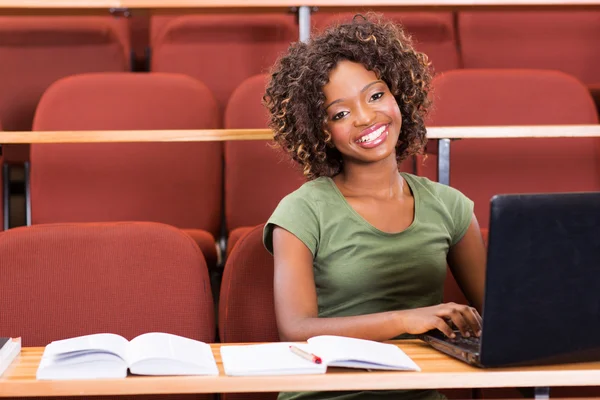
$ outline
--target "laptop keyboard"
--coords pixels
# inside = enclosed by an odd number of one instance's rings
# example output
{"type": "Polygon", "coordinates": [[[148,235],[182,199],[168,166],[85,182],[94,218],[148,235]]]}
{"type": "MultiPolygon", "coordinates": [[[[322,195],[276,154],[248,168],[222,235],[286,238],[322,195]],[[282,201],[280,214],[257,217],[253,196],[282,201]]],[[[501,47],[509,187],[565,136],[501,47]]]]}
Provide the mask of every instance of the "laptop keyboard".
{"type": "Polygon", "coordinates": [[[480,346],[480,338],[475,336],[465,337],[461,335],[460,331],[454,331],[455,335],[455,338],[449,338],[439,331],[436,330],[428,332],[428,334],[441,340],[452,344],[465,350],[472,352],[479,352],[480,346]]]}
{"type": "Polygon", "coordinates": [[[480,347],[480,341],[478,337],[465,337],[458,333],[455,338],[446,338],[445,340],[457,346],[470,351],[474,352],[478,352],[480,347]]]}

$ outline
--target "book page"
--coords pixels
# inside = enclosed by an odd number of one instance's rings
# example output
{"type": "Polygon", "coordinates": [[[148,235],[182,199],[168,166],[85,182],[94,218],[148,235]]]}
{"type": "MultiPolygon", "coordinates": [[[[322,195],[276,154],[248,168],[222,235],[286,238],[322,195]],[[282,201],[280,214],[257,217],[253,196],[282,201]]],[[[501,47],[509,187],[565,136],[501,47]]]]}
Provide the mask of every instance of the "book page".
{"type": "Polygon", "coordinates": [[[171,334],[154,332],[141,335],[131,340],[128,351],[127,358],[131,373],[147,375],[218,375],[218,369],[210,345],[199,341],[171,334]]]}
{"type": "Polygon", "coordinates": [[[373,369],[410,370],[420,371],[418,365],[411,359],[396,345],[367,340],[337,336],[319,336],[308,339],[309,346],[315,354],[323,358],[323,360],[327,365],[343,367],[373,369]]]}
{"type": "Polygon", "coordinates": [[[43,380],[95,379],[102,378],[124,378],[127,374],[127,368],[126,361],[128,341],[119,335],[111,334],[94,334],[55,341],[46,346],[36,373],[36,379],[43,380]]]}
{"type": "Polygon", "coordinates": [[[128,341],[123,337],[119,335],[107,333],[95,334],[54,341],[45,347],[43,356],[58,359],[65,357],[72,357],[78,355],[82,355],[86,353],[109,353],[114,354],[123,360],[126,360],[127,354],[128,341]]]}
{"type": "Polygon", "coordinates": [[[225,345],[221,346],[220,350],[224,368],[226,374],[230,376],[276,375],[309,374],[321,374],[326,372],[326,364],[317,364],[307,360],[295,354],[290,350],[289,346],[293,344],[304,350],[308,350],[308,346],[294,343],[267,343],[269,344],[246,345],[225,345]]]}

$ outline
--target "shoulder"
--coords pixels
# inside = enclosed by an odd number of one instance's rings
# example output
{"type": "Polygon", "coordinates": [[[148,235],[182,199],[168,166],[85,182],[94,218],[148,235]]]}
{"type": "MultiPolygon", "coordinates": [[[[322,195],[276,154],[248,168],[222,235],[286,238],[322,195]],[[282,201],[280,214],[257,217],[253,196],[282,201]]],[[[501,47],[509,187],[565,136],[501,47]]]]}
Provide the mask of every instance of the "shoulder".
{"type": "Polygon", "coordinates": [[[274,213],[288,212],[297,212],[303,209],[315,209],[318,207],[318,203],[327,199],[331,194],[332,190],[331,181],[329,178],[322,177],[305,183],[299,188],[285,196],[279,203],[274,213]]]}
{"type": "Polygon", "coordinates": [[[273,253],[272,237],[274,228],[277,226],[281,227],[292,233],[305,243],[310,250],[315,254],[319,239],[321,221],[320,220],[319,203],[325,200],[332,195],[332,187],[330,178],[321,177],[305,183],[298,189],[284,197],[280,202],[266,224],[263,234],[263,240],[266,247],[269,252],[273,253]]]}

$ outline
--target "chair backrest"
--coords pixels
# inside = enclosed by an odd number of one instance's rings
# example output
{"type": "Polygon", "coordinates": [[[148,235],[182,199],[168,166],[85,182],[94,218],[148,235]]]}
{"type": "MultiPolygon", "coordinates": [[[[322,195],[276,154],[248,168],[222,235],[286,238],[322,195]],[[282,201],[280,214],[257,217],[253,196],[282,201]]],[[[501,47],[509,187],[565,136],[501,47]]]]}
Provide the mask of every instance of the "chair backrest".
{"type": "Polygon", "coordinates": [[[219,315],[219,334],[221,342],[256,342],[279,341],[279,337],[275,318],[273,286],[273,276],[274,272],[273,257],[265,248],[262,241],[263,224],[254,227],[240,239],[228,258],[224,269],[220,292],[219,315]]]}
{"type": "Polygon", "coordinates": [[[293,14],[259,14],[188,15],[175,17],[165,16],[153,16],[151,23],[151,41],[152,49],[151,70],[161,72],[175,72],[184,73],[206,82],[215,95],[220,105],[224,109],[231,93],[244,79],[253,75],[266,72],[291,42],[298,40],[298,30],[293,14]]]}
{"type": "Polygon", "coordinates": [[[528,11],[458,12],[458,28],[464,68],[518,68],[555,69],[571,74],[587,84],[600,82],[600,55],[596,38],[600,37],[600,12],[591,10],[579,11],[528,11]]]}
{"type": "MultiPolygon", "coordinates": [[[[400,23],[412,37],[418,50],[426,54],[432,63],[435,73],[453,69],[460,68],[459,52],[456,38],[454,16],[452,12],[384,12],[384,17],[400,23]]],[[[344,21],[350,21],[359,12],[350,12],[336,13],[324,11],[320,11],[313,14],[312,18],[314,27],[319,31],[334,23],[344,21]]]]}
{"type": "Polygon", "coordinates": [[[4,336],[23,336],[23,346],[44,346],[53,340],[94,333],[108,332],[120,334],[129,339],[146,332],[161,331],[180,335],[208,342],[214,341],[214,309],[206,264],[200,251],[192,239],[181,231],[168,225],[146,222],[123,222],[119,223],[89,223],[55,224],[16,228],[0,233],[0,257],[3,277],[0,281],[0,300],[3,308],[1,330],[4,336]]]}
{"type": "MultiPolygon", "coordinates": [[[[599,121],[593,101],[587,89],[581,82],[569,75],[556,71],[534,70],[501,70],[485,69],[451,71],[436,77],[433,82],[435,108],[431,115],[430,126],[522,125],[585,124],[595,124],[599,121]]],[[[599,138],[561,138],[557,139],[473,139],[453,142],[451,149],[451,185],[458,188],[475,201],[475,208],[481,227],[488,227],[489,201],[494,194],[502,193],[575,191],[600,189],[600,171],[597,164],[599,138]]],[[[435,163],[430,160],[427,166],[434,167],[435,163]]]]}
{"type": "MultiPolygon", "coordinates": [[[[164,143],[33,144],[31,152],[31,193],[32,223],[144,220],[167,223],[182,228],[203,229],[218,236],[221,221],[222,181],[222,142],[206,142],[178,143],[164,143]]],[[[205,129],[220,127],[220,120],[215,99],[204,84],[188,76],[176,74],[160,74],[108,73],[79,75],[63,79],[51,86],[41,99],[34,121],[34,130],[84,130],[205,129]]]]}
{"type": "MultiPolygon", "coordinates": [[[[282,198],[306,182],[300,169],[281,149],[272,147],[273,141],[230,141],[225,143],[225,220],[228,231],[266,222],[282,198]]],[[[267,75],[257,75],[246,80],[234,91],[228,103],[225,113],[225,129],[267,128],[267,112],[261,103],[265,88],[267,75]]]]}
{"type": "MultiPolygon", "coordinates": [[[[128,71],[130,67],[130,50],[127,20],[123,18],[79,16],[1,16],[0,21],[0,72],[0,117],[3,121],[5,130],[27,131],[31,129],[35,110],[39,100],[46,88],[58,79],[78,73],[128,71]]],[[[5,158],[11,162],[22,162],[28,159],[29,146],[11,145],[5,148],[5,158]]]]}
{"type": "MultiPolygon", "coordinates": [[[[275,316],[273,284],[274,274],[274,264],[272,255],[265,249],[262,241],[263,223],[249,230],[237,243],[228,257],[223,273],[223,277],[221,285],[218,317],[219,335],[221,343],[260,342],[278,342],[279,338],[275,316]]],[[[277,393],[230,393],[221,395],[222,399],[233,400],[273,400],[277,398],[277,393]]]]}

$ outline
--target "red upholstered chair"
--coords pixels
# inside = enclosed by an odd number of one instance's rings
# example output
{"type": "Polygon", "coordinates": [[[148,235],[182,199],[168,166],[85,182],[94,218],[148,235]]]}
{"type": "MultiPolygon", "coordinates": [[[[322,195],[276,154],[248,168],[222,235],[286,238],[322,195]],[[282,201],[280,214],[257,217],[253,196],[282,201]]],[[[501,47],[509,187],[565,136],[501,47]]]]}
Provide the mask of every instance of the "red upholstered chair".
{"type": "MultiPolygon", "coordinates": [[[[264,224],[256,226],[249,228],[245,235],[241,237],[227,259],[223,274],[220,293],[220,299],[218,316],[219,320],[219,335],[221,343],[242,342],[267,342],[280,341],[276,323],[273,299],[273,258],[264,247],[262,243],[262,232],[264,224]]],[[[230,393],[221,395],[223,400],[273,400],[277,399],[277,393],[230,393]]]]}
{"type": "Polygon", "coordinates": [[[221,295],[219,307],[219,335],[222,342],[254,342],[279,341],[273,301],[273,257],[264,247],[262,241],[263,224],[248,228],[247,234],[240,238],[238,244],[232,252],[225,265],[221,289],[221,295]]]}
{"type": "Polygon", "coordinates": [[[151,70],[159,72],[175,72],[184,73],[206,82],[215,95],[220,106],[224,109],[231,93],[243,80],[253,75],[267,72],[280,53],[286,50],[290,43],[298,40],[298,29],[293,14],[259,14],[188,15],[175,17],[167,16],[153,16],[151,22],[151,43],[152,49],[151,70]]]}
{"type": "MultiPolygon", "coordinates": [[[[210,267],[215,264],[217,257],[215,238],[219,233],[221,220],[222,182],[222,144],[218,142],[204,142],[178,143],[164,143],[33,144],[31,152],[31,218],[33,224],[60,222],[84,222],[138,220],[162,222],[185,229],[199,244],[210,267]]],[[[41,99],[34,121],[34,130],[143,130],[220,128],[220,119],[214,97],[204,84],[186,75],[153,73],[149,74],[108,73],[104,74],[86,74],[62,79],[51,86],[41,99]]]]}
{"type": "MultiPolygon", "coordinates": [[[[78,73],[128,71],[130,67],[130,50],[127,20],[123,18],[79,16],[1,16],[0,21],[0,86],[0,114],[5,130],[31,130],[34,113],[41,95],[55,80],[78,73]]],[[[5,148],[5,159],[10,162],[22,162],[28,160],[29,146],[23,145],[10,145],[5,148]]]]}
{"type": "MultiPolygon", "coordinates": [[[[277,148],[272,147],[273,141],[230,141],[225,143],[225,223],[229,233],[228,248],[229,253],[237,240],[252,226],[266,222],[282,198],[302,185],[305,181],[302,171],[289,157],[286,153],[277,148]]],[[[225,128],[231,129],[256,128],[267,128],[267,112],[261,101],[266,85],[267,75],[257,75],[244,81],[233,93],[228,103],[225,113],[225,128]]]]}
{"type": "MultiPolygon", "coordinates": [[[[2,323],[0,330],[3,336],[22,336],[23,346],[44,346],[54,340],[94,333],[109,332],[119,334],[130,340],[139,334],[155,331],[171,333],[206,342],[214,342],[214,312],[207,268],[203,256],[192,239],[180,230],[163,224],[144,222],[125,222],[121,223],[84,223],[40,225],[13,229],[0,233],[0,257],[3,277],[0,281],[0,302],[2,309],[2,323]]],[[[169,396],[182,399],[207,399],[211,396],[169,396]]]]}
{"type": "Polygon", "coordinates": [[[600,37],[600,12],[592,10],[564,10],[560,11],[490,12],[458,12],[458,29],[464,68],[515,68],[556,69],[574,76],[581,80],[590,90],[596,101],[597,109],[600,110],[600,55],[596,38],[600,37]]]}
{"type": "MultiPolygon", "coordinates": [[[[384,12],[384,17],[401,23],[414,40],[416,48],[427,55],[436,72],[440,72],[453,69],[460,68],[460,63],[458,47],[455,32],[454,16],[452,12],[384,12]]],[[[356,13],[365,11],[360,10],[355,12],[336,13],[325,11],[319,11],[312,14],[313,25],[318,30],[322,30],[332,23],[342,21],[351,21],[356,13]]]]}
{"type": "MultiPolygon", "coordinates": [[[[598,124],[598,117],[590,94],[582,83],[569,75],[555,71],[533,70],[498,70],[486,69],[451,71],[434,78],[434,108],[428,126],[528,125],[598,124]]],[[[492,196],[499,193],[554,192],[600,190],[600,170],[597,165],[599,138],[562,138],[558,139],[476,139],[456,141],[451,144],[451,184],[475,201],[475,211],[481,226],[487,228],[489,217],[489,202],[492,196]]],[[[433,158],[426,161],[425,174],[432,176],[437,161],[433,158]]]]}
{"type": "Polygon", "coordinates": [[[600,12],[590,10],[580,11],[560,11],[468,12],[458,12],[458,28],[464,68],[513,68],[556,69],[574,76],[586,84],[600,83],[600,54],[598,50],[597,39],[600,35],[600,12]]]}

